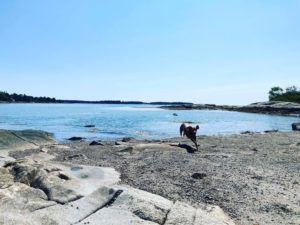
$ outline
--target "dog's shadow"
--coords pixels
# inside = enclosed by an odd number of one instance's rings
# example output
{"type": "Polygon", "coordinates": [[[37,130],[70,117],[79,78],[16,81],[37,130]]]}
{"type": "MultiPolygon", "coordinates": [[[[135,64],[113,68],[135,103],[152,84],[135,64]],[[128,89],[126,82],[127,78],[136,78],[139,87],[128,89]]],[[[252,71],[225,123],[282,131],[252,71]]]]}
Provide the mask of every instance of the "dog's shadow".
{"type": "Polygon", "coordinates": [[[191,146],[187,144],[184,144],[180,143],[176,146],[178,147],[186,149],[187,152],[190,153],[195,153],[197,150],[198,152],[198,150],[191,146]]]}

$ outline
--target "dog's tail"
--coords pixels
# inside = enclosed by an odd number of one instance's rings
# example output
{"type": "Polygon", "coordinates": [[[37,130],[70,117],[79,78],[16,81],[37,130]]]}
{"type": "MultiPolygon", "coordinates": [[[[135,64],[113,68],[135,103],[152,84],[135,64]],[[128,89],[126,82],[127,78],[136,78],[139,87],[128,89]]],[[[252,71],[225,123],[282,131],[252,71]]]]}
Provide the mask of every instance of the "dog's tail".
{"type": "Polygon", "coordinates": [[[184,136],[185,134],[185,130],[186,126],[183,122],[180,127],[180,136],[184,136]]]}

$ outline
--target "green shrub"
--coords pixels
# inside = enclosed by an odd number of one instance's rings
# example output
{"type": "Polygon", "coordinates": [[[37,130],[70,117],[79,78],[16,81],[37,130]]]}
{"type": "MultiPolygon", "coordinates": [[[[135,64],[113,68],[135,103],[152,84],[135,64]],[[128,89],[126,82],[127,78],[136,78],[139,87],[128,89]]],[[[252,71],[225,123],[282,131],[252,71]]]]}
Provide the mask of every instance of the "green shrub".
{"type": "Polygon", "coordinates": [[[272,87],[270,91],[269,92],[269,100],[272,101],[282,101],[291,102],[300,103],[300,89],[295,86],[290,86],[292,87],[287,87],[285,91],[283,91],[283,89],[279,87],[272,87]]]}

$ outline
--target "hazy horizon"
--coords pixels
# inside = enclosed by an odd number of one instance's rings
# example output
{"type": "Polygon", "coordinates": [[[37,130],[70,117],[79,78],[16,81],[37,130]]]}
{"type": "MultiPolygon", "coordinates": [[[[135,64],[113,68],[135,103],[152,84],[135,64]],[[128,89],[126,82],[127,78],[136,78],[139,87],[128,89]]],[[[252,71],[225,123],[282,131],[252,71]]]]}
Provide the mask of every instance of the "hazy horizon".
{"type": "Polygon", "coordinates": [[[141,101],[145,102],[164,101],[178,101],[199,103],[232,104],[242,105],[267,100],[269,89],[274,86],[286,87],[300,84],[300,0],[281,1],[277,0],[232,1],[199,1],[195,0],[179,1],[131,1],[101,1],[91,0],[41,1],[33,0],[23,1],[13,0],[0,2],[0,91],[37,96],[44,96],[62,99],[88,100],[92,101],[105,100],[141,101]]]}

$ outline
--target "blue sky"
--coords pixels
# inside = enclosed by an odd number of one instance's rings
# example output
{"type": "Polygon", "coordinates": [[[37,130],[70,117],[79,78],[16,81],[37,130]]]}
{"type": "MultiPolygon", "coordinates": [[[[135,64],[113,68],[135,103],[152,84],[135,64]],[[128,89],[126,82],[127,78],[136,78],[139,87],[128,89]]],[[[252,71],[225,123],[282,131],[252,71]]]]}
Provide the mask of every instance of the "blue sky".
{"type": "Polygon", "coordinates": [[[0,90],[38,96],[48,96],[63,99],[101,100],[110,99],[152,101],[189,101],[197,103],[242,104],[267,100],[267,91],[274,85],[285,87],[292,85],[300,85],[300,0],[253,0],[249,1],[183,0],[117,0],[104,1],[100,0],[52,0],[47,1],[19,0],[0,1],[0,90]]]}

